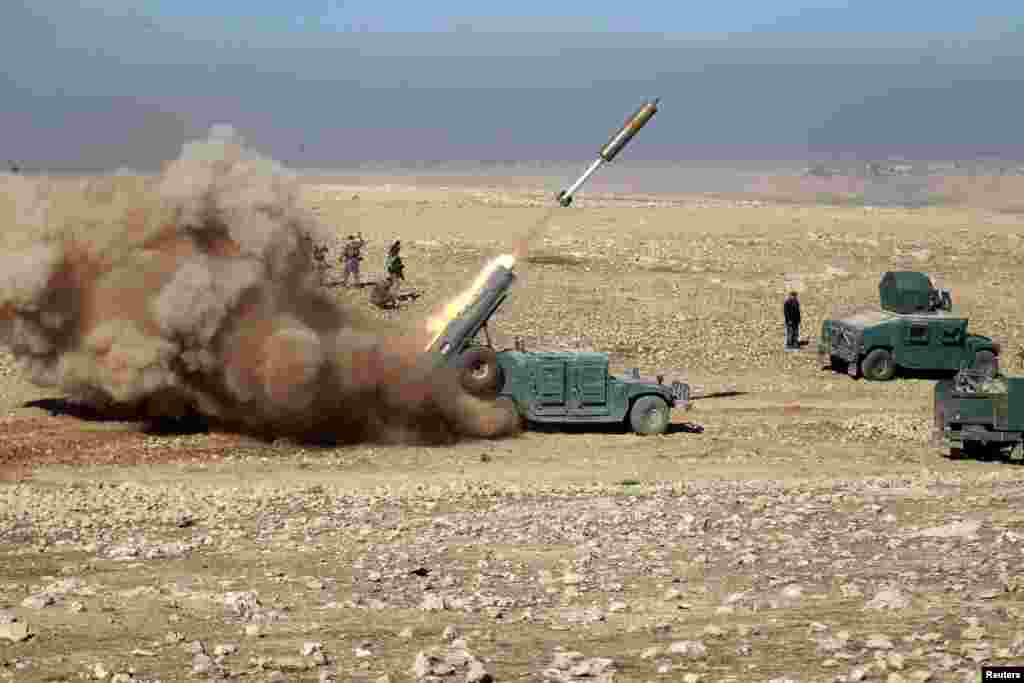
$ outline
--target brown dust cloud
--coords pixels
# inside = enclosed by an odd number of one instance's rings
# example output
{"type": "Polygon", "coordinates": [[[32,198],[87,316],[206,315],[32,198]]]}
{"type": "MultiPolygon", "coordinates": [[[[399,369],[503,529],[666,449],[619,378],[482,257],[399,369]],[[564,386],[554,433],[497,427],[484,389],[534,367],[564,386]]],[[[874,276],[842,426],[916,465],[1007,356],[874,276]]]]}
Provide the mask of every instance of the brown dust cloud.
{"type": "Polygon", "coordinates": [[[431,369],[421,354],[420,335],[385,329],[335,302],[318,284],[312,265],[312,242],[325,240],[325,228],[299,203],[299,185],[293,174],[247,147],[230,126],[216,126],[205,140],[189,141],[159,176],[113,175],[83,180],[5,175],[0,206],[0,343],[12,351],[34,384],[52,388],[96,410],[130,410],[144,419],[159,420],[196,416],[214,425],[265,436],[319,441],[445,443],[461,437],[498,437],[516,432],[519,423],[504,409],[463,392],[453,372],[431,369]]]}

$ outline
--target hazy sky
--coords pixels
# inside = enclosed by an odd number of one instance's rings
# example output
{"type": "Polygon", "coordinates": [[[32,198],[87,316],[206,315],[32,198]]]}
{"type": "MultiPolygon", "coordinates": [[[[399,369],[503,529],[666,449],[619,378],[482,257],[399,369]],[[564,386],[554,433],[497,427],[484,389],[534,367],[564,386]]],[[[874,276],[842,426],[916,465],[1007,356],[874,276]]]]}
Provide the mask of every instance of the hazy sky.
{"type": "Polygon", "coordinates": [[[623,118],[646,98],[662,96],[662,111],[622,156],[629,159],[799,158],[859,150],[865,155],[966,156],[980,153],[1024,157],[1021,123],[1024,100],[1024,11],[1020,2],[928,3],[917,0],[806,3],[792,0],[721,0],[711,3],[640,3],[518,0],[514,3],[296,0],[3,0],[0,4],[0,157],[22,160],[29,168],[147,168],[176,155],[183,139],[220,122],[233,124],[258,148],[290,165],[332,167],[363,160],[504,159],[589,159],[623,118]]]}

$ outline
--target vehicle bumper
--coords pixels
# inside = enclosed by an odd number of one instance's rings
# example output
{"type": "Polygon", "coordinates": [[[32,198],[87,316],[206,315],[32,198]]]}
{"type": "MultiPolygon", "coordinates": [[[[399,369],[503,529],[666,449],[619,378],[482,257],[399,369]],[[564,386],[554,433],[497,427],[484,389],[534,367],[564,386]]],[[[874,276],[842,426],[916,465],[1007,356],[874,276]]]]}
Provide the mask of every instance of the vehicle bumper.
{"type": "Polygon", "coordinates": [[[819,360],[823,365],[831,361],[832,356],[851,364],[859,362],[860,355],[859,350],[841,346],[834,346],[819,342],[817,351],[819,360]]]}
{"type": "Polygon", "coordinates": [[[994,431],[982,428],[975,429],[953,430],[947,429],[943,430],[933,429],[932,439],[937,445],[955,448],[963,448],[964,444],[970,442],[993,444],[997,443],[1004,444],[1010,444],[1020,442],[1024,436],[1021,432],[1003,431],[994,431]]]}
{"type": "Polygon", "coordinates": [[[676,381],[671,384],[671,394],[674,408],[681,409],[685,411],[689,410],[691,406],[690,393],[690,386],[685,383],[676,381]]]}

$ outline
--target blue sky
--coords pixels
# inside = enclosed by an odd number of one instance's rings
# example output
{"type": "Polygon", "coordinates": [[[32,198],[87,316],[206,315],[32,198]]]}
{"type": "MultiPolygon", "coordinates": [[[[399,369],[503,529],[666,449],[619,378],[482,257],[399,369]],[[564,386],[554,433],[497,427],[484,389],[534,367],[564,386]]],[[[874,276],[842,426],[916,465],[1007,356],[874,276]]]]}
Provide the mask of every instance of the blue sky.
{"type": "Polygon", "coordinates": [[[237,126],[254,145],[288,164],[330,166],[370,159],[582,159],[591,156],[617,123],[643,99],[661,95],[664,105],[655,125],[630,147],[628,157],[686,159],[698,155],[828,154],[851,148],[896,154],[949,149],[969,154],[1021,148],[1019,122],[1024,103],[1024,9],[1012,2],[949,3],[864,0],[855,3],[721,0],[710,3],[543,2],[520,0],[515,3],[271,0],[6,0],[0,3],[0,61],[0,156],[51,167],[153,166],[177,152],[183,139],[222,121],[237,126]]]}

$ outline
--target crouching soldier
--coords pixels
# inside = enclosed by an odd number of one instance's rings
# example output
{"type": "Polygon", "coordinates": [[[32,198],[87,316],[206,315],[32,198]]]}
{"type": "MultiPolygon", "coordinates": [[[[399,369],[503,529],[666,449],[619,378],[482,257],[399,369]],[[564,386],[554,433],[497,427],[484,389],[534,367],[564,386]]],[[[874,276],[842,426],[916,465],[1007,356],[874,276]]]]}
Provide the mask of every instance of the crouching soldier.
{"type": "Polygon", "coordinates": [[[373,305],[382,309],[396,309],[398,306],[398,298],[394,292],[396,280],[390,275],[374,284],[370,294],[370,300],[373,305]]]}

